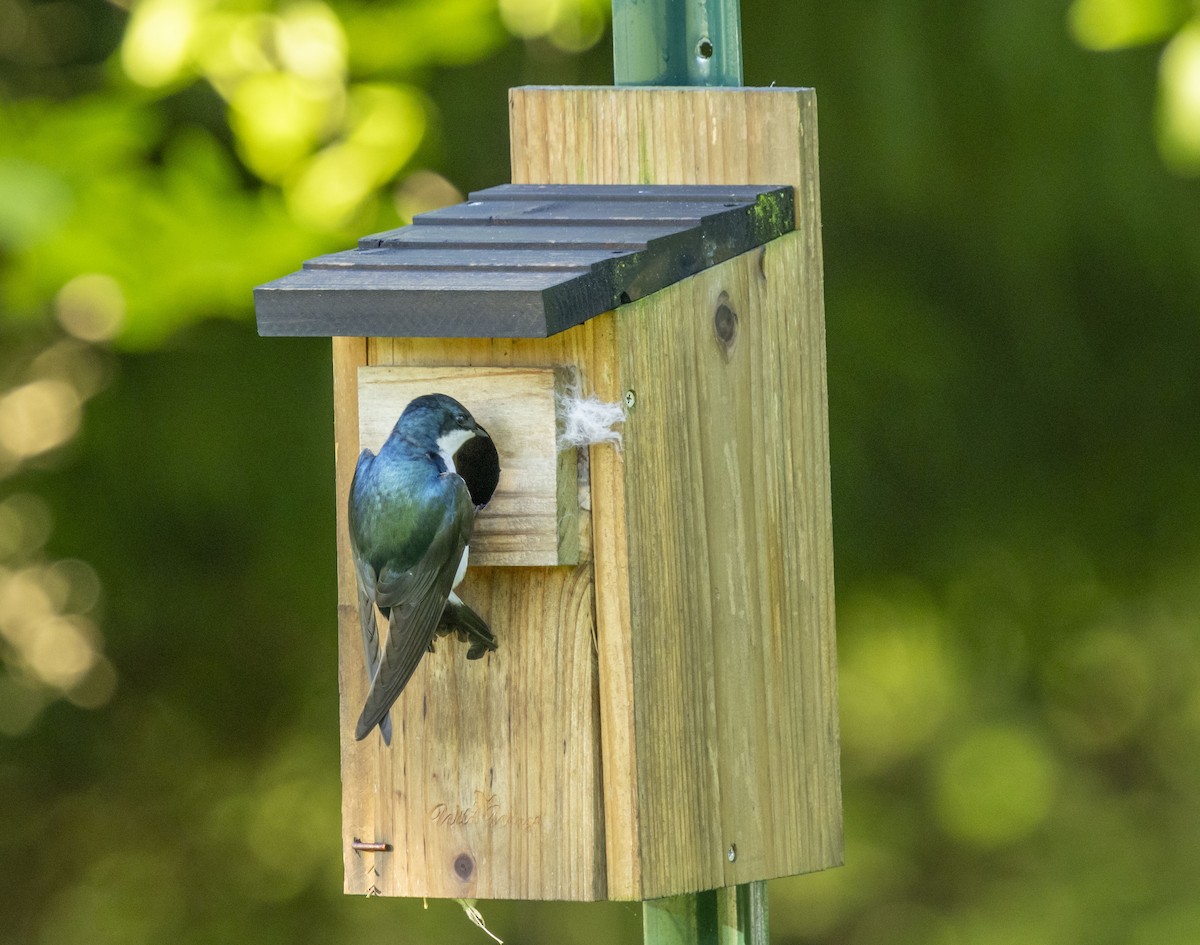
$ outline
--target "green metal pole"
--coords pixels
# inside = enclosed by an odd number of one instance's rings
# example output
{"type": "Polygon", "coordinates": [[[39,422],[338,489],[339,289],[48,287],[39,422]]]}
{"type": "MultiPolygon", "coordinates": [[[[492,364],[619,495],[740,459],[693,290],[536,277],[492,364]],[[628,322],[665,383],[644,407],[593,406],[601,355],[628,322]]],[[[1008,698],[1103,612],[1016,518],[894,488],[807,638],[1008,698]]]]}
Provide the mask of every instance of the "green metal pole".
{"type": "Polygon", "coordinates": [[[616,85],[693,86],[741,86],[742,76],[739,0],[613,0],[614,81],[616,85]]]}
{"type": "Polygon", "coordinates": [[[644,945],[768,945],[769,939],[766,882],[753,882],[733,887],[643,902],[643,927],[644,945]]]}
{"type": "MultiPolygon", "coordinates": [[[[617,86],[687,86],[736,87],[742,85],[742,68],[739,0],[613,0],[614,81],[617,86]]],[[[755,882],[734,887],[643,902],[643,945],[768,945],[767,898],[766,882],[755,882]]]]}

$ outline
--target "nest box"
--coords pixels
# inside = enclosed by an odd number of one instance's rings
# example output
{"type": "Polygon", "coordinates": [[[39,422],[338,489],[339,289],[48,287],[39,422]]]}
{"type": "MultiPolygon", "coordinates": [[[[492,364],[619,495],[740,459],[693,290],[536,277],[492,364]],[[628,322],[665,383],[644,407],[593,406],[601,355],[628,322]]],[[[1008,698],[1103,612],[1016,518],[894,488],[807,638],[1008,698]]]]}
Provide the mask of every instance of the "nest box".
{"type": "Polygon", "coordinates": [[[472,194],[466,203],[420,216],[411,226],[374,236],[255,291],[261,333],[334,336],[344,857],[346,892],[406,896],[538,899],[649,899],[821,869],[841,862],[841,829],[827,418],[815,109],[812,91],[793,89],[525,88],[510,92],[513,184],[472,194]],[[433,391],[458,398],[493,435],[503,471],[493,501],[478,517],[462,597],[490,623],[500,649],[476,662],[448,644],[426,657],[392,710],[393,743],[352,737],[367,689],[345,515],[347,491],[360,448],[377,448],[409,399],[433,391]],[[557,449],[558,398],[565,387],[625,407],[621,446],[557,449]]]}

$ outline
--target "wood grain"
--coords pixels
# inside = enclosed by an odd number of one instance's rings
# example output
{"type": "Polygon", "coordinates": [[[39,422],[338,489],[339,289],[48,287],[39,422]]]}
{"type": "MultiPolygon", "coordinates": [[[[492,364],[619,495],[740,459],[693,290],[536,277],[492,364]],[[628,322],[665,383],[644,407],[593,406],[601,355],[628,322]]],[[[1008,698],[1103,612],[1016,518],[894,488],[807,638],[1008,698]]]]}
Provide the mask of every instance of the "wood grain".
{"type": "MultiPolygon", "coordinates": [[[[672,184],[791,184],[794,188],[797,223],[814,213],[819,222],[819,180],[817,164],[816,94],[810,89],[784,88],[754,89],[738,88],[522,87],[510,90],[510,134],[513,183],[672,184]]],[[[820,256],[819,238],[810,248],[820,256]]]]}
{"type": "Polygon", "coordinates": [[[616,311],[615,331],[621,369],[610,389],[636,393],[615,483],[593,475],[593,497],[603,482],[607,509],[625,508],[624,521],[595,522],[599,670],[610,898],[650,898],[815,869],[840,863],[842,849],[824,354],[824,325],[815,95],[807,89],[518,88],[509,92],[513,183],[694,184],[790,183],[794,188],[797,232],[616,311]],[[716,342],[713,318],[723,292],[738,317],[739,335],[730,346],[716,342]]]}
{"type": "Polygon", "coordinates": [[[551,368],[477,367],[360,367],[358,377],[359,417],[361,446],[377,452],[405,407],[413,398],[432,392],[444,393],[460,401],[491,435],[499,453],[502,476],[490,503],[477,517],[470,545],[471,566],[548,566],[579,563],[577,478],[574,449],[560,456],[556,447],[556,371],[551,368]]]}
{"type": "MultiPolygon", "coordinates": [[[[640,819],[637,733],[635,705],[629,563],[626,519],[624,455],[608,447],[593,447],[590,452],[592,538],[594,543],[595,630],[598,667],[597,707],[603,778],[602,793],[607,899],[642,900],[642,825],[640,819]]],[[[586,172],[595,157],[591,147],[597,136],[576,142],[563,139],[583,129],[571,123],[576,107],[583,109],[592,99],[587,94],[548,99],[524,89],[510,90],[510,150],[513,184],[612,184],[647,183],[643,181],[595,178],[586,172]]],[[[618,345],[615,316],[611,313],[585,323],[593,333],[596,355],[591,364],[591,383],[599,398],[613,403],[624,398],[617,355],[618,345]]]]}
{"type": "MultiPolygon", "coordinates": [[[[352,718],[343,720],[344,843],[358,837],[390,843],[390,853],[348,855],[347,891],[407,896],[593,900],[606,895],[590,528],[590,517],[580,518],[582,564],[572,567],[470,567],[459,594],[491,624],[500,648],[482,661],[466,662],[462,647],[445,639],[422,664],[391,712],[395,734],[390,750],[374,735],[360,743],[352,740],[352,718]]],[[[587,392],[594,376],[612,371],[611,316],[605,316],[547,340],[371,338],[366,345],[366,360],[371,366],[404,365],[430,376],[442,370],[551,369],[561,365],[577,365],[587,392]]],[[[342,627],[342,693],[365,688],[356,618],[342,627]]]]}
{"type": "Polygon", "coordinates": [[[643,835],[643,892],[653,896],[681,888],[711,888],[809,871],[841,862],[841,831],[832,596],[832,566],[822,333],[820,322],[786,317],[795,308],[792,275],[802,264],[803,237],[797,233],[721,266],[618,312],[623,384],[637,395],[626,425],[626,477],[630,562],[641,819],[663,828],[643,835]],[[722,304],[738,317],[732,346],[720,343],[713,316],[722,304]]]}
{"type": "Polygon", "coordinates": [[[347,893],[366,892],[373,887],[371,876],[376,854],[354,852],[350,847],[353,840],[374,841],[379,838],[378,794],[372,791],[345,789],[347,785],[367,785],[378,780],[378,761],[371,755],[353,750],[352,733],[367,694],[368,682],[364,669],[355,572],[350,548],[346,504],[359,450],[357,376],[358,368],[367,362],[367,340],[362,338],[333,338],[333,358],[335,473],[337,524],[336,538],[338,582],[339,730],[342,734],[341,751],[342,803],[343,825],[352,825],[343,840],[344,888],[347,893]]]}

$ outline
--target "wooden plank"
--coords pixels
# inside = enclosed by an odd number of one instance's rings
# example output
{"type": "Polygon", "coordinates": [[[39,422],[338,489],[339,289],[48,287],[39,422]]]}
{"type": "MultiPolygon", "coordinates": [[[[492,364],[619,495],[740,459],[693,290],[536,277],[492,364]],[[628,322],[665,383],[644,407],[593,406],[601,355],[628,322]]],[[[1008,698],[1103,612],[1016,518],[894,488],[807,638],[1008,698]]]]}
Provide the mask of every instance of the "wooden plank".
{"type": "Polygon", "coordinates": [[[467,225],[410,226],[382,235],[377,242],[366,246],[437,248],[455,245],[465,248],[518,249],[537,246],[608,250],[626,250],[645,249],[649,240],[672,235],[678,231],[678,225],[651,222],[644,226],[631,227],[625,222],[613,225],[556,226],[552,224],[509,224],[493,227],[467,225]]]}
{"type": "MultiPolygon", "coordinates": [[[[366,834],[391,846],[389,853],[359,854],[371,867],[346,873],[348,892],[406,896],[590,900],[604,897],[606,889],[602,812],[590,519],[580,517],[580,566],[549,568],[469,568],[459,594],[491,624],[500,648],[483,660],[467,663],[460,647],[443,640],[421,666],[392,711],[395,736],[390,750],[374,735],[360,743],[352,739],[352,721],[343,724],[344,841],[366,834]]],[[[433,369],[577,366],[589,392],[595,377],[614,374],[610,315],[547,339],[369,339],[367,363],[433,369]]],[[[343,627],[341,690],[357,686],[362,661],[356,623],[343,627]]]]}
{"type": "MultiPolygon", "coordinates": [[[[624,454],[606,446],[590,449],[592,536],[594,543],[594,629],[598,661],[597,692],[598,732],[603,763],[602,800],[607,899],[642,899],[642,828],[638,798],[639,790],[635,716],[632,629],[629,592],[629,548],[626,521],[624,454]]],[[[540,152],[524,146],[531,134],[557,138],[563,116],[545,108],[535,115],[520,114],[524,99],[512,96],[510,92],[510,157],[514,184],[589,184],[589,178],[572,176],[573,160],[549,164],[540,152]],[[527,132],[518,137],[518,126],[527,132]]],[[[565,334],[588,328],[594,341],[594,356],[588,361],[591,387],[601,399],[612,403],[624,398],[617,355],[618,347],[614,313],[606,313],[565,334]]]]}
{"type": "Polygon", "coordinates": [[[538,295],[561,284],[564,276],[558,271],[514,269],[495,271],[455,270],[420,270],[395,272],[368,264],[362,267],[325,269],[310,267],[276,281],[286,288],[331,292],[340,290],[359,291],[372,288],[378,291],[438,292],[457,291],[497,295],[538,295]]]}
{"type": "Polygon", "coordinates": [[[361,447],[378,451],[409,400],[428,393],[444,393],[460,401],[490,434],[500,456],[501,478],[489,506],[478,514],[470,546],[470,564],[476,567],[499,566],[548,566],[578,564],[578,494],[573,450],[566,451],[561,461],[556,446],[556,373],[552,368],[377,366],[359,368],[358,394],[361,447]]]}
{"type": "Polygon", "coordinates": [[[706,220],[722,216],[737,205],[728,201],[660,201],[607,199],[599,206],[594,201],[562,201],[549,197],[545,200],[496,202],[469,202],[421,214],[413,219],[414,226],[453,225],[516,225],[528,223],[570,226],[660,226],[683,227],[699,226],[706,220]]]}
{"type": "Polygon", "coordinates": [[[822,324],[795,307],[795,273],[803,271],[804,236],[794,233],[694,278],[618,311],[623,385],[637,393],[626,427],[626,472],[634,626],[635,698],[647,723],[638,740],[642,819],[669,827],[643,840],[645,892],[735,884],[818,869],[841,862],[841,834],[832,597],[832,569],[822,324]],[[732,346],[719,343],[714,314],[723,306],[737,315],[732,346]]]}
{"type": "Polygon", "coordinates": [[[306,263],[305,269],[352,269],[356,268],[385,269],[435,269],[444,271],[467,270],[499,270],[518,269],[529,270],[588,271],[598,258],[596,250],[581,250],[565,247],[537,247],[522,249],[474,249],[467,254],[454,247],[433,249],[413,248],[378,248],[367,250],[349,250],[319,257],[306,263]]]}
{"type": "Polygon", "coordinates": [[[602,252],[589,271],[570,274],[550,271],[402,270],[369,265],[360,267],[308,268],[255,290],[260,333],[390,335],[402,324],[406,336],[545,336],[567,328],[593,313],[636,299],[729,257],[735,247],[750,241],[751,221],[735,219],[706,237],[697,229],[663,237],[643,252],[630,255],[620,250],[602,252]]]}
{"type": "Polygon", "coordinates": [[[510,92],[513,184],[746,184],[772,179],[795,187],[797,232],[618,311],[616,330],[622,361],[617,387],[635,392],[623,457],[623,484],[612,495],[627,506],[628,533],[596,541],[596,573],[629,569],[631,600],[597,607],[599,639],[622,641],[599,649],[606,820],[622,827],[608,832],[610,896],[643,898],[800,872],[840,863],[842,845],[838,754],[815,96],[808,89],[519,88],[510,92]],[[731,298],[743,332],[728,349],[714,341],[715,302],[723,291],[731,298]],[[607,782],[610,766],[622,776],[634,767],[634,811],[624,810],[627,793],[607,782]],[[636,866],[614,871],[620,846],[633,837],[636,866]]]}
{"type": "MultiPolygon", "coordinates": [[[[598,711],[603,762],[603,801],[608,895],[609,899],[642,899],[642,847],[636,738],[628,536],[626,514],[624,453],[609,446],[597,446],[590,449],[591,502],[594,549],[595,629],[598,663],[598,711]]],[[[592,383],[595,394],[605,402],[621,402],[625,395],[619,371],[615,318],[611,313],[586,323],[592,328],[597,356],[592,363],[592,383]],[[605,351],[613,353],[611,359],[598,356],[605,351]]]]}
{"type": "Polygon", "coordinates": [[[745,185],[699,185],[677,186],[660,184],[646,185],[605,184],[601,185],[573,184],[513,184],[500,185],[468,194],[468,201],[486,200],[493,201],[542,199],[551,197],[556,200],[594,201],[598,195],[624,201],[638,200],[647,202],[678,201],[754,202],[764,189],[761,184],[745,185]]]}
{"type": "MultiPolygon", "coordinates": [[[[259,335],[312,336],[342,335],[363,336],[391,336],[397,327],[397,305],[405,307],[404,332],[407,337],[474,337],[483,323],[491,337],[545,337],[550,319],[558,331],[563,313],[574,310],[580,294],[603,291],[603,285],[573,282],[540,290],[521,291],[481,288],[471,293],[458,293],[440,288],[414,289],[390,282],[385,275],[357,273],[349,285],[337,287],[307,283],[301,271],[255,291],[259,335]]],[[[584,303],[594,304],[590,295],[584,303]]]]}
{"type": "MultiPolygon", "coordinates": [[[[332,340],[334,405],[339,681],[339,729],[343,734],[341,750],[341,775],[343,784],[366,784],[378,781],[378,760],[371,755],[351,750],[352,741],[346,733],[352,733],[369,688],[362,669],[364,657],[359,626],[356,576],[349,544],[347,501],[359,450],[358,423],[357,371],[367,360],[366,338],[336,338],[332,340]]],[[[376,842],[382,834],[376,792],[344,790],[342,795],[344,891],[367,893],[374,888],[376,854],[353,850],[353,841],[376,842]]]]}
{"type": "Polygon", "coordinates": [[[510,90],[510,150],[523,156],[521,167],[513,166],[513,184],[704,185],[788,184],[796,188],[796,219],[801,220],[801,210],[819,210],[816,135],[816,99],[812,89],[785,88],[751,89],[739,88],[523,87],[510,90]]]}

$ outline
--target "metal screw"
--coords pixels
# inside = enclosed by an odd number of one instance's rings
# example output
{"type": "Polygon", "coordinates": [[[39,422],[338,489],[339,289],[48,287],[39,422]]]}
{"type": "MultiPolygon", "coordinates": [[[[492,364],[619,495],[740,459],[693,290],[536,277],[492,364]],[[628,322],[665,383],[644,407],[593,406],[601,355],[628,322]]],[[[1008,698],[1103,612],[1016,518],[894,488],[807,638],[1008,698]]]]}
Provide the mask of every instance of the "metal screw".
{"type": "Polygon", "coordinates": [[[736,862],[737,853],[736,844],[730,844],[729,848],[727,852],[727,858],[730,863],[736,862]]]}
{"type": "Polygon", "coordinates": [[[625,406],[630,409],[634,408],[636,401],[636,393],[631,389],[625,392],[624,399],[625,406]]]}
{"type": "Polygon", "coordinates": [[[354,838],[351,844],[352,851],[361,852],[391,852],[391,845],[385,842],[369,842],[354,838]]]}

